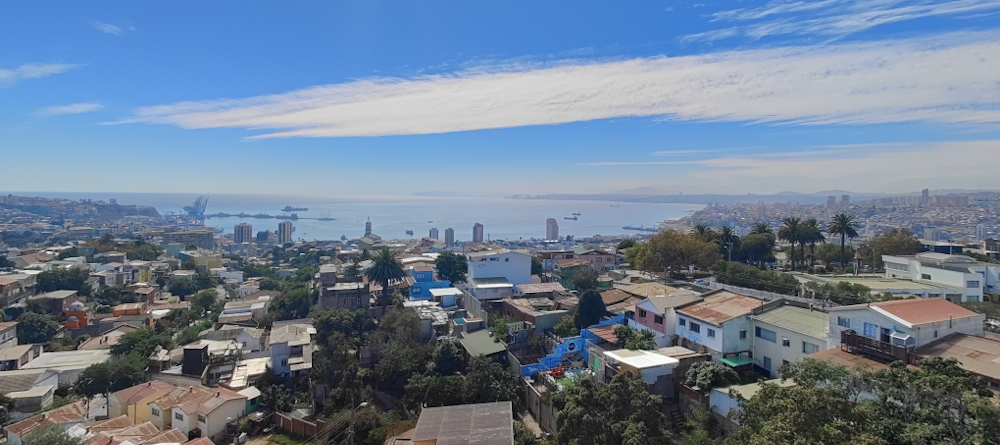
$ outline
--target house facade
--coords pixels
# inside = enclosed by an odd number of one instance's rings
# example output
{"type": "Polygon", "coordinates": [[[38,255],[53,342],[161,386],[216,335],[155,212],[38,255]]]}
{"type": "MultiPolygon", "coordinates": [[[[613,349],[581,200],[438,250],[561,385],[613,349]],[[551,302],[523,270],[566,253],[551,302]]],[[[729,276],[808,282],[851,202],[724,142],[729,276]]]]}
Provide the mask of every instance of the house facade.
{"type": "Polygon", "coordinates": [[[846,340],[853,343],[855,338],[862,349],[881,348],[881,350],[871,351],[872,355],[898,353],[891,346],[908,350],[921,347],[937,339],[953,333],[960,333],[982,337],[985,315],[976,313],[941,298],[929,298],[888,301],[830,308],[827,340],[830,345],[840,345],[846,340]]]}
{"type": "Polygon", "coordinates": [[[496,278],[501,277],[506,279],[513,285],[517,285],[534,282],[531,278],[531,255],[525,251],[515,250],[493,250],[489,251],[474,252],[469,254],[469,261],[467,271],[467,279],[476,280],[486,278],[496,278]]]}
{"type": "Polygon", "coordinates": [[[786,304],[751,316],[753,328],[752,351],[755,372],[769,378],[780,378],[780,367],[785,364],[799,362],[810,354],[830,348],[826,336],[829,323],[828,313],[788,304],[786,304]]]}
{"type": "Polygon", "coordinates": [[[629,320],[631,326],[641,329],[652,331],[657,345],[661,347],[672,344],[676,335],[677,317],[676,308],[701,300],[695,292],[675,288],[675,294],[669,296],[664,295],[649,297],[635,304],[634,318],[629,320]]]}
{"type": "Polygon", "coordinates": [[[407,271],[414,280],[410,287],[409,292],[410,299],[415,300],[430,300],[433,296],[431,289],[440,289],[452,287],[450,281],[441,279],[436,274],[433,268],[425,265],[410,266],[407,271]]]}
{"type": "Polygon", "coordinates": [[[928,298],[944,298],[955,303],[989,301],[1000,302],[1000,265],[991,263],[980,262],[968,256],[929,252],[924,252],[909,256],[900,256],[886,255],[882,256],[888,278],[904,278],[936,283],[947,287],[943,290],[926,294],[928,298]]]}
{"type": "Polygon", "coordinates": [[[707,294],[703,300],[677,309],[677,323],[675,330],[679,345],[693,349],[700,346],[707,350],[714,360],[738,356],[747,356],[751,351],[751,332],[752,326],[749,316],[753,309],[761,306],[763,302],[754,298],[726,291],[707,294]]]}

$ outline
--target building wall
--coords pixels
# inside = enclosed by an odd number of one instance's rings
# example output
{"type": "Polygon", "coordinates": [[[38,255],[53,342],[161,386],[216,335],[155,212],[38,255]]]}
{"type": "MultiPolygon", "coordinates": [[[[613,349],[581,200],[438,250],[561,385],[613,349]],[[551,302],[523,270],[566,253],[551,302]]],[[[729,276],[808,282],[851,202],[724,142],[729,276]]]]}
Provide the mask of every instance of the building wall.
{"type": "Polygon", "coordinates": [[[468,262],[468,278],[474,279],[479,278],[504,277],[514,285],[517,285],[534,282],[531,278],[531,255],[521,252],[510,251],[503,254],[473,259],[468,262]]]}
{"type": "Polygon", "coordinates": [[[752,349],[755,366],[766,369],[771,373],[770,378],[780,377],[778,370],[784,362],[795,363],[803,360],[808,354],[803,352],[803,341],[818,346],[818,350],[830,349],[826,338],[819,338],[807,335],[768,323],[757,320],[752,320],[753,329],[750,335],[754,335],[752,342],[752,349]],[[758,327],[769,330],[775,333],[775,341],[773,342],[757,337],[755,334],[758,327]],[[771,362],[770,368],[764,368],[764,357],[770,358],[771,362]],[[783,339],[788,339],[788,346],[784,346],[783,339]]]}
{"type": "Polygon", "coordinates": [[[979,314],[975,316],[962,319],[925,324],[910,328],[866,307],[859,307],[841,310],[831,310],[829,314],[830,319],[829,332],[827,339],[829,345],[834,346],[840,345],[841,330],[854,330],[857,334],[867,336],[864,331],[864,323],[869,323],[877,326],[875,339],[881,339],[881,329],[885,328],[907,334],[914,338],[916,349],[939,338],[955,332],[978,336],[983,336],[983,323],[986,315],[979,314]],[[838,325],[838,317],[850,318],[850,327],[843,327],[838,325]]]}
{"type": "Polygon", "coordinates": [[[198,422],[198,426],[202,429],[202,437],[208,437],[218,444],[225,435],[225,429],[228,418],[235,419],[246,413],[246,399],[236,399],[227,401],[206,416],[207,423],[198,422]]]}
{"type": "Polygon", "coordinates": [[[717,359],[727,355],[751,350],[752,327],[748,316],[737,317],[726,322],[720,327],[708,324],[700,320],[678,314],[675,333],[679,336],[700,344],[711,350],[713,359],[717,359]],[[701,332],[692,332],[691,327],[692,322],[699,323],[701,332]],[[714,337],[710,337],[709,329],[716,331],[714,337]],[[745,332],[745,338],[741,337],[741,332],[745,332]],[[684,319],[684,325],[679,324],[684,319]]]}

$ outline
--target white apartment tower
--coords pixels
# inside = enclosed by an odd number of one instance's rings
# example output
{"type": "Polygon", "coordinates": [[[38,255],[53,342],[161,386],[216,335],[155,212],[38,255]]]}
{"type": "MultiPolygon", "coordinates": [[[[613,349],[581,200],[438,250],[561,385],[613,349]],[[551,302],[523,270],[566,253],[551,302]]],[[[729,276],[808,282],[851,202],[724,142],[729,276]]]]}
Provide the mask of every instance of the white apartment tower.
{"type": "Polygon", "coordinates": [[[279,223],[277,232],[279,244],[284,244],[293,242],[292,239],[292,221],[284,221],[279,223]]]}
{"type": "Polygon", "coordinates": [[[558,224],[556,219],[552,218],[548,218],[546,221],[546,240],[559,240],[559,229],[558,224]]]}

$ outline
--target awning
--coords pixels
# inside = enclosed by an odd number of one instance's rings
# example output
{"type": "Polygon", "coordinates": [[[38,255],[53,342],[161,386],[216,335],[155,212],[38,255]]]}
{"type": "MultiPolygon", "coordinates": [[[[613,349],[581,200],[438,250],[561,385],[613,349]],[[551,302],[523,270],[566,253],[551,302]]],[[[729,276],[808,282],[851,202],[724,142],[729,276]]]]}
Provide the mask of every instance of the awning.
{"type": "Polygon", "coordinates": [[[724,364],[731,367],[738,367],[753,363],[753,359],[748,356],[742,355],[740,356],[729,357],[725,358],[721,358],[720,361],[724,364]]]}

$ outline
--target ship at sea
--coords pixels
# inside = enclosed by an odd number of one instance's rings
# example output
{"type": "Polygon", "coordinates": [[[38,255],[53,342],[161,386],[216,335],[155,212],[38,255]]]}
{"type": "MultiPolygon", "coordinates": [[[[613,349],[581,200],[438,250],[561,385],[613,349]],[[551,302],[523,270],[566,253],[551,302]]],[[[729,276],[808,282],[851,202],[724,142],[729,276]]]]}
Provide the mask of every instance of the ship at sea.
{"type": "Polygon", "coordinates": [[[320,221],[333,221],[337,219],[331,217],[331,214],[328,212],[323,214],[318,218],[316,218],[320,221]]]}
{"type": "Polygon", "coordinates": [[[574,216],[570,217],[564,217],[565,220],[578,220],[578,218],[577,216],[574,216]]]}
{"type": "Polygon", "coordinates": [[[581,213],[577,212],[572,213],[573,216],[581,216],[581,213]]]}
{"type": "Polygon", "coordinates": [[[287,205],[281,210],[284,212],[308,211],[308,208],[304,207],[295,207],[288,205],[287,205]]]}
{"type": "Polygon", "coordinates": [[[622,227],[623,230],[630,230],[648,232],[657,232],[660,231],[656,228],[646,228],[642,225],[638,226],[639,227],[627,225],[622,227]]]}
{"type": "Polygon", "coordinates": [[[270,215],[265,213],[258,213],[260,214],[252,215],[253,218],[272,218],[274,217],[270,215]]]}
{"type": "Polygon", "coordinates": [[[412,230],[406,230],[405,233],[410,236],[414,235],[414,231],[412,230]]]}
{"type": "Polygon", "coordinates": [[[286,218],[290,220],[298,220],[299,218],[300,217],[296,214],[298,213],[292,213],[288,216],[284,218],[286,218]]]}

